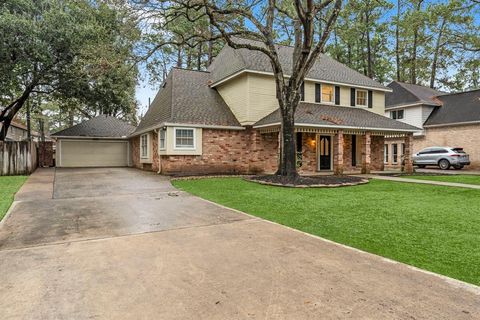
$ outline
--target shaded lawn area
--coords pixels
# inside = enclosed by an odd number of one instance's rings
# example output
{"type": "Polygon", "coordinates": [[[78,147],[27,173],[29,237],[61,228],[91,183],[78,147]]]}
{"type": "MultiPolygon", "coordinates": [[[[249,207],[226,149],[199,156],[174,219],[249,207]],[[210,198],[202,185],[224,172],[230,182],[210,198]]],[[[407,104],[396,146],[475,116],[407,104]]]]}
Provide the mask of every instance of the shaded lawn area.
{"type": "Polygon", "coordinates": [[[406,176],[402,176],[402,178],[409,178],[423,180],[439,181],[446,182],[460,183],[469,184],[480,185],[480,176],[474,175],[404,175],[406,176]]]}
{"type": "Polygon", "coordinates": [[[13,201],[15,193],[17,192],[26,180],[28,176],[0,176],[0,222],[8,210],[10,206],[13,201]]]}
{"type": "Polygon", "coordinates": [[[238,178],[214,178],[210,179],[186,180],[172,181],[176,187],[204,198],[244,212],[344,244],[441,274],[479,285],[480,281],[480,191],[460,188],[400,183],[388,181],[372,180],[367,185],[328,189],[296,189],[261,185],[238,178]]]}

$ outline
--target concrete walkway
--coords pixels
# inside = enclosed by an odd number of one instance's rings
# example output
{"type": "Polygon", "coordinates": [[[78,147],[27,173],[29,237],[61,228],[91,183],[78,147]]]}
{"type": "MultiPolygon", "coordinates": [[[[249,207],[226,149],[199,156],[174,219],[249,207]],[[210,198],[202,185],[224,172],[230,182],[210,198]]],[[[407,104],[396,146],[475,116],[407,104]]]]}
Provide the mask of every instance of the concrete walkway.
{"type": "Polygon", "coordinates": [[[0,319],[480,319],[480,288],[426,272],[225,208],[174,189],[165,177],[130,169],[74,169],[53,171],[39,170],[30,178],[17,196],[18,202],[0,230],[0,319]]]}
{"type": "Polygon", "coordinates": [[[409,178],[398,177],[378,175],[374,175],[370,174],[371,175],[361,175],[361,177],[366,177],[372,179],[384,180],[410,183],[425,184],[441,186],[457,187],[473,189],[480,189],[480,185],[465,184],[461,183],[446,182],[442,181],[424,180],[409,178]]]}

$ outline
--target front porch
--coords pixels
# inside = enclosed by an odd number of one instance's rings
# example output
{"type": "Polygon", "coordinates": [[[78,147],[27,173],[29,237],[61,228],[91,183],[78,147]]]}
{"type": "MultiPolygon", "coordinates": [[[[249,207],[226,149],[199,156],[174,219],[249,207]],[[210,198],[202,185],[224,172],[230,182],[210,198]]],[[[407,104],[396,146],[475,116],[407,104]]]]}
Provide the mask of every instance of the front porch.
{"type": "MultiPolygon", "coordinates": [[[[297,127],[296,132],[297,164],[299,173],[303,175],[322,174],[333,174],[337,175],[350,174],[368,174],[374,171],[384,171],[384,150],[385,138],[394,136],[404,141],[404,157],[405,161],[402,167],[402,171],[409,173],[413,172],[413,167],[411,159],[412,139],[412,133],[376,131],[357,129],[335,129],[304,127],[297,127]]],[[[278,128],[270,128],[270,130],[262,130],[263,134],[276,132],[278,135],[278,128]]]]}

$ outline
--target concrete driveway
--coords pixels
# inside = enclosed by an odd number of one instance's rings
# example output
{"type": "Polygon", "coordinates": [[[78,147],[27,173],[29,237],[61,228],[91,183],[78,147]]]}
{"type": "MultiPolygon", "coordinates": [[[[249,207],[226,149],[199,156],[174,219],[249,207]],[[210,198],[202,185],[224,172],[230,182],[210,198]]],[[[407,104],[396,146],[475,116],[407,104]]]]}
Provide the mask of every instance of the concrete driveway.
{"type": "Polygon", "coordinates": [[[2,319],[346,319],[480,319],[480,288],[417,270],[401,264],[345,247],[215,205],[174,189],[165,177],[132,169],[63,169],[59,170],[38,170],[17,195],[17,202],[10,215],[0,228],[0,309],[2,319]]]}

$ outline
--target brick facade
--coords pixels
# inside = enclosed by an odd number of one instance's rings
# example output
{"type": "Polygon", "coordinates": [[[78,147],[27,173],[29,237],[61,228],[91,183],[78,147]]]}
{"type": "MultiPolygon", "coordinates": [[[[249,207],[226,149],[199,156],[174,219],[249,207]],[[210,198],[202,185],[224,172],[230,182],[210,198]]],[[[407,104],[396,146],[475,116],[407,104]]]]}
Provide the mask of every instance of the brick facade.
{"type": "MultiPolygon", "coordinates": [[[[179,174],[243,174],[272,173],[277,170],[278,160],[278,133],[261,133],[248,127],[246,130],[230,130],[202,129],[202,155],[160,155],[161,173],[174,175],[179,174]]],[[[299,173],[304,174],[318,172],[317,133],[304,133],[302,135],[302,164],[299,168],[299,173]]],[[[139,154],[140,146],[140,137],[131,138],[132,160],[134,167],[145,170],[158,171],[158,135],[154,132],[151,139],[153,156],[151,164],[141,163],[139,154]]],[[[383,136],[371,136],[370,158],[372,170],[383,170],[383,136]]],[[[343,134],[343,171],[349,171],[360,170],[362,160],[357,158],[357,165],[352,167],[352,135],[343,134]]],[[[338,141],[334,135],[331,141],[334,145],[332,157],[339,156],[335,152],[338,141]]],[[[336,165],[334,165],[333,171],[341,174],[336,165]]],[[[361,144],[356,146],[361,149],[361,144]]]]}
{"type": "MultiPolygon", "coordinates": [[[[480,124],[471,124],[473,125],[449,126],[429,128],[424,128],[424,136],[414,136],[412,143],[412,154],[416,153],[421,150],[427,147],[438,146],[463,147],[464,149],[470,156],[471,165],[470,165],[465,168],[476,169],[480,169],[480,144],[478,143],[480,135],[480,124]]],[[[401,144],[405,142],[405,138],[390,138],[385,140],[385,142],[389,148],[389,156],[388,167],[399,168],[401,165],[400,160],[397,164],[393,164],[391,155],[392,151],[392,144],[398,143],[399,149],[399,155],[401,152],[401,144]]]]}

